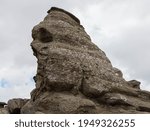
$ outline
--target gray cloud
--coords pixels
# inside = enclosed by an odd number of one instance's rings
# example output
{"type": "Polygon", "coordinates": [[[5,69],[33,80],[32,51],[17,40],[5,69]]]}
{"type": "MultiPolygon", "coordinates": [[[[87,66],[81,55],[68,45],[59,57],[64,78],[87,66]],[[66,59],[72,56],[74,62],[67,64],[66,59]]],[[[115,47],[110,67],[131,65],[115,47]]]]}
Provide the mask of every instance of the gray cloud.
{"type": "Polygon", "coordinates": [[[30,47],[30,44],[32,40],[31,35],[31,29],[42,20],[46,15],[47,10],[49,10],[51,6],[57,6],[65,9],[71,12],[76,15],[80,19],[86,30],[92,38],[93,42],[97,44],[100,48],[104,50],[112,62],[113,65],[123,70],[126,79],[137,79],[142,81],[143,85],[143,89],[150,90],[150,72],[149,68],[150,66],[150,62],[148,59],[150,56],[149,48],[150,50],[150,40],[149,36],[150,32],[150,7],[149,9],[150,1],[148,0],[82,0],[50,0],[52,1],[46,0],[42,1],[32,0],[11,0],[1,0],[0,9],[0,37],[0,57],[1,61],[0,66],[0,79],[5,79],[11,82],[11,86],[8,88],[0,88],[0,100],[6,100],[12,97],[29,97],[29,93],[34,87],[34,83],[30,81],[32,77],[36,72],[36,60],[32,54],[32,51],[30,47]],[[10,95],[7,93],[11,93],[10,95]]]}

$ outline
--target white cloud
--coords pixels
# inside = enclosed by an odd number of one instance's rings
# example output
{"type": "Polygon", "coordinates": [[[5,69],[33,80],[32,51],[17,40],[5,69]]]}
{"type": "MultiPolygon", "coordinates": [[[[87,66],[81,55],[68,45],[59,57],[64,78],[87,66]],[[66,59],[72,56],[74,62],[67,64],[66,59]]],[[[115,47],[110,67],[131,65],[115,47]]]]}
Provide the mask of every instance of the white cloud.
{"type": "Polygon", "coordinates": [[[0,101],[6,101],[11,98],[15,98],[18,97],[16,98],[22,97],[20,98],[27,97],[29,98],[29,95],[31,91],[34,87],[34,82],[32,78],[34,76],[35,72],[35,68],[32,66],[33,67],[27,66],[25,66],[21,68],[20,66],[19,68],[16,66],[13,66],[9,67],[5,67],[0,69],[1,74],[0,75],[1,80],[5,81],[6,86],[3,87],[2,84],[0,84],[2,87],[0,87],[0,101]]]}
{"type": "Polygon", "coordinates": [[[9,99],[14,98],[30,98],[30,92],[32,91],[33,87],[33,85],[23,85],[22,83],[21,87],[19,86],[15,86],[7,88],[0,88],[0,101],[5,101],[6,103],[9,99]]]}

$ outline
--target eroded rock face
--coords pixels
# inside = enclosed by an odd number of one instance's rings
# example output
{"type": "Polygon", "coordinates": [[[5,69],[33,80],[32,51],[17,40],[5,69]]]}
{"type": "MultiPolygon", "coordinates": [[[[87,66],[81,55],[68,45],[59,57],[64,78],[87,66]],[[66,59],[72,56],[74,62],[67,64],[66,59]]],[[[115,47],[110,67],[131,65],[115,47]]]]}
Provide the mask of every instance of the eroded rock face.
{"type": "Polygon", "coordinates": [[[127,82],[123,77],[123,75],[121,71],[113,66],[102,50],[101,50],[92,42],[90,37],[85,31],[79,20],[74,16],[68,12],[58,8],[52,7],[48,12],[48,14],[43,21],[33,28],[32,33],[33,40],[31,44],[35,57],[36,56],[38,65],[37,69],[37,73],[34,79],[36,83],[36,87],[31,93],[31,100],[26,103],[21,110],[21,113],[142,113],[146,113],[150,112],[150,93],[145,91],[140,90],[139,85],[141,84],[136,81],[131,81],[127,82]]]}

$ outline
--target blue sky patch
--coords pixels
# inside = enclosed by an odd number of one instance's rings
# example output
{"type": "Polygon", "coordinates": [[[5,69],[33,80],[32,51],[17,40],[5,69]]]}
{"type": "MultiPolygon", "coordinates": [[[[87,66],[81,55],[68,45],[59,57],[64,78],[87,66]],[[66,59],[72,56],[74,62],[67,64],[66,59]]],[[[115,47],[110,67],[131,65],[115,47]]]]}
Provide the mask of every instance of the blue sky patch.
{"type": "Polygon", "coordinates": [[[4,79],[1,79],[0,82],[0,88],[6,88],[10,86],[8,85],[10,85],[8,81],[4,79]]]}

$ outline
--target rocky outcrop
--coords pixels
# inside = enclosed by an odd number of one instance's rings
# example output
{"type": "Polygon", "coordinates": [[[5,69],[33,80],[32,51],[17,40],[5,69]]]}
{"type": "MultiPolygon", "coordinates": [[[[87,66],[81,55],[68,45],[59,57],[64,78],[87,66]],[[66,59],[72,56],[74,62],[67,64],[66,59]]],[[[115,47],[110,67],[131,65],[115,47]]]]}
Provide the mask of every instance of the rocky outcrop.
{"type": "Polygon", "coordinates": [[[9,112],[14,113],[17,108],[20,113],[28,114],[35,113],[52,113],[61,114],[70,113],[137,113],[150,113],[150,92],[141,90],[140,87],[140,82],[135,80],[127,81],[123,78],[122,72],[118,69],[112,66],[110,61],[102,50],[97,47],[91,40],[90,36],[85,32],[84,27],[80,23],[79,19],[70,13],[62,9],[52,7],[48,12],[48,14],[45,19],[33,28],[32,33],[33,40],[31,44],[34,54],[37,59],[38,66],[37,69],[37,73],[34,79],[36,84],[36,88],[31,92],[31,99],[25,102],[13,100],[8,102],[8,106],[9,112]]]}
{"type": "Polygon", "coordinates": [[[34,79],[36,83],[36,87],[31,93],[31,100],[27,102],[20,112],[25,113],[91,113],[146,113],[150,112],[150,93],[145,91],[140,90],[140,82],[135,80],[127,81],[123,78],[122,72],[118,69],[112,66],[110,61],[102,50],[101,50],[92,42],[90,37],[85,31],[79,20],[75,16],[68,12],[62,9],[52,7],[48,12],[48,14],[42,22],[33,28],[32,33],[33,40],[31,44],[35,57],[36,55],[38,66],[37,73],[34,79]]]}

